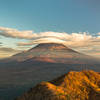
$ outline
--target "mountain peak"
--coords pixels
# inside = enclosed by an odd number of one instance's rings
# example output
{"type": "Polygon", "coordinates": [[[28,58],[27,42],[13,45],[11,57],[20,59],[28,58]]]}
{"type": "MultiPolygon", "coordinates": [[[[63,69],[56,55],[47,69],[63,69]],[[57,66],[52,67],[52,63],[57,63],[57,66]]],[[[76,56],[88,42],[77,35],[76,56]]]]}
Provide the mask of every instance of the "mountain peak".
{"type": "Polygon", "coordinates": [[[96,64],[99,63],[99,62],[89,56],[83,54],[73,50],[69,48],[63,44],[59,43],[40,43],[42,44],[38,44],[37,46],[30,49],[25,52],[23,52],[13,56],[7,60],[8,62],[8,60],[11,61],[18,61],[18,62],[29,60],[34,62],[35,60],[37,61],[48,62],[59,63],[74,64],[88,64],[92,62],[93,64],[96,63],[96,64]]]}
{"type": "Polygon", "coordinates": [[[51,50],[54,49],[52,50],[57,49],[68,49],[68,47],[61,43],[42,43],[38,44],[35,48],[44,49],[49,49],[51,50]]]}

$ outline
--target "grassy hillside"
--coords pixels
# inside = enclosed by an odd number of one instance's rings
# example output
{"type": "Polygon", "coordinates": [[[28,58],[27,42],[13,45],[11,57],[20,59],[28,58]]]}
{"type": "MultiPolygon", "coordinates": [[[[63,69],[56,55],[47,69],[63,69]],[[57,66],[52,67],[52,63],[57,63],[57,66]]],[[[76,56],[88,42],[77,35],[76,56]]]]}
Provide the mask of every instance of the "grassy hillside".
{"type": "Polygon", "coordinates": [[[49,82],[43,82],[39,84],[33,88],[32,88],[22,96],[17,98],[16,100],[100,100],[100,73],[92,71],[85,71],[77,72],[74,71],[70,72],[60,77],[49,82]]]}

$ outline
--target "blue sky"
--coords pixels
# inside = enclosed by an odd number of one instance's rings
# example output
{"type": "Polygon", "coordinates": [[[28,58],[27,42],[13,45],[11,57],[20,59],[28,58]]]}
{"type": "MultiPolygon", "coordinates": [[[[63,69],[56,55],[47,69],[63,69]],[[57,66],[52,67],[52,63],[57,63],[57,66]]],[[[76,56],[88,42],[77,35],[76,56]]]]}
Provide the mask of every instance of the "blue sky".
{"type": "Polygon", "coordinates": [[[71,32],[88,31],[92,33],[96,33],[99,32],[100,20],[100,8],[98,4],[97,0],[0,0],[0,25],[6,27],[16,28],[22,30],[35,30],[36,32],[43,31],[58,31],[63,32],[63,31],[71,33],[71,32]],[[96,1],[97,3],[95,3],[96,1]]]}
{"type": "MultiPolygon", "coordinates": [[[[18,31],[27,30],[32,30],[37,34],[41,32],[46,32],[50,31],[55,32],[65,32],[71,34],[71,33],[88,32],[92,35],[98,35],[96,34],[100,32],[100,1],[98,0],[0,0],[0,27],[10,28],[20,30],[18,31]]],[[[1,35],[0,42],[4,43],[2,45],[6,47],[12,48],[16,48],[16,45],[14,45],[18,42],[25,42],[28,40],[22,39],[22,40],[18,38],[10,38],[2,36],[1,35]]]]}

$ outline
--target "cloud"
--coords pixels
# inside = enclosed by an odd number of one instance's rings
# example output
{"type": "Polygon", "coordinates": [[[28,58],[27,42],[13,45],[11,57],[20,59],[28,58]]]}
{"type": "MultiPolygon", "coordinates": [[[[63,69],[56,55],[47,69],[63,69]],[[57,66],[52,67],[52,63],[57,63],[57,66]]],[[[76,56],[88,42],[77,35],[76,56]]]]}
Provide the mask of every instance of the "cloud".
{"type": "Polygon", "coordinates": [[[0,46],[2,46],[2,44],[4,43],[0,42],[0,46]]]}
{"type": "Polygon", "coordinates": [[[95,35],[89,34],[91,33],[83,32],[75,33],[59,32],[52,32],[54,31],[44,32],[36,33],[33,31],[32,30],[20,31],[16,29],[1,27],[0,28],[0,34],[1,36],[13,38],[24,39],[28,40],[28,42],[21,42],[17,43],[18,47],[22,47],[22,48],[34,45],[34,44],[45,43],[53,42],[58,43],[62,43],[69,47],[73,48],[80,51],[88,53],[92,52],[96,53],[98,51],[96,51],[99,47],[100,49],[100,32],[95,35]],[[90,48],[94,48],[96,49],[91,49],[90,51],[90,48]]]}
{"type": "Polygon", "coordinates": [[[12,48],[2,47],[0,47],[0,52],[9,52],[7,53],[12,52],[19,52],[21,50],[16,50],[12,48]]]}
{"type": "Polygon", "coordinates": [[[31,38],[36,36],[37,35],[32,33],[34,32],[30,30],[24,31],[18,31],[20,30],[10,28],[0,27],[0,35],[6,37],[16,38],[27,39],[31,39],[31,38]]]}
{"type": "Polygon", "coordinates": [[[20,46],[28,46],[36,44],[45,43],[51,43],[49,42],[58,43],[62,43],[66,42],[66,41],[59,39],[51,37],[45,37],[47,38],[42,38],[36,39],[27,43],[23,42],[18,43],[17,45],[20,46]]]}
{"type": "Polygon", "coordinates": [[[66,33],[52,32],[40,32],[42,33],[38,33],[36,38],[35,36],[33,39],[26,43],[25,42],[23,43],[24,42],[18,43],[18,46],[26,46],[42,43],[54,42],[57,43],[62,43],[68,46],[76,48],[75,47],[77,48],[78,47],[84,47],[96,45],[100,45],[100,40],[99,36],[93,36],[88,33],[85,32],[81,33],[83,32],[77,33],[72,33],[70,34],[66,33]]]}
{"type": "Polygon", "coordinates": [[[0,46],[1,45],[4,43],[0,42],[0,46]]]}
{"type": "Polygon", "coordinates": [[[30,39],[34,40],[42,38],[51,38],[49,39],[54,38],[56,38],[62,40],[68,40],[66,41],[71,40],[78,41],[82,40],[86,39],[84,40],[89,39],[93,37],[90,35],[86,35],[85,31],[84,33],[75,33],[69,34],[65,32],[51,32],[53,31],[45,32],[35,33],[34,31],[30,30],[22,31],[18,31],[20,30],[10,28],[0,27],[0,35],[6,37],[17,38],[22,39],[20,38],[25,39],[30,39]]]}
{"type": "Polygon", "coordinates": [[[10,28],[0,27],[0,35],[6,37],[14,38],[25,39],[36,39],[49,37],[53,37],[61,39],[65,37],[65,36],[68,37],[69,35],[65,33],[55,32],[49,31],[51,32],[44,32],[36,33],[33,31],[32,30],[20,31],[16,29],[10,28]]]}
{"type": "Polygon", "coordinates": [[[100,33],[97,33],[97,36],[93,36],[90,34],[85,32],[73,33],[69,33],[71,34],[64,32],[51,32],[53,31],[45,32],[35,33],[34,31],[30,30],[22,31],[18,31],[20,30],[10,28],[0,27],[0,35],[4,36],[5,37],[16,38],[23,39],[27,39],[30,41],[26,43],[21,42],[23,43],[18,43],[18,46],[28,46],[40,43],[45,43],[52,42],[59,43],[63,43],[68,46],[76,48],[83,47],[92,46],[96,46],[100,45],[100,33]]]}
{"type": "Polygon", "coordinates": [[[0,58],[3,58],[11,56],[17,53],[21,52],[21,50],[17,50],[12,48],[2,47],[0,47],[0,58]]]}

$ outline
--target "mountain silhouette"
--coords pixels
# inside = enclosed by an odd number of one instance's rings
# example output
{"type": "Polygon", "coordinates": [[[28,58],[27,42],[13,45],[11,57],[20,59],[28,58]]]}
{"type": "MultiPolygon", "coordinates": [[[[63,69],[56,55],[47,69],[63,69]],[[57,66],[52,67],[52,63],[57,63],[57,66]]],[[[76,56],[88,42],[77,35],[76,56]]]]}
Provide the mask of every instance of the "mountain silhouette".
{"type": "Polygon", "coordinates": [[[45,59],[45,57],[46,57],[50,59],[53,59],[57,61],[58,57],[59,59],[64,58],[69,58],[70,57],[72,53],[77,53],[77,54],[79,53],[69,48],[62,44],[56,43],[42,43],[40,44],[39,44],[35,47],[33,48],[28,50],[28,51],[20,53],[16,55],[12,56],[13,61],[14,60],[17,60],[24,61],[31,58],[33,59],[34,58],[35,60],[35,57],[39,57],[37,58],[42,57],[45,59]]]}
{"type": "Polygon", "coordinates": [[[63,44],[55,43],[43,43],[39,44],[35,47],[24,52],[19,53],[7,59],[4,59],[3,62],[9,62],[16,61],[21,62],[26,61],[30,59],[32,61],[40,61],[44,62],[42,61],[46,62],[44,61],[48,62],[59,63],[74,64],[97,64],[100,62],[97,59],[92,57],[78,52],[69,48],[63,44]],[[47,59],[49,60],[46,60],[47,59]]]}
{"type": "Polygon", "coordinates": [[[22,96],[17,98],[16,100],[100,100],[100,73],[95,72],[91,70],[89,71],[82,71],[80,72],[72,71],[57,78],[51,81],[47,82],[42,82],[34,87],[32,88],[22,96]]]}

